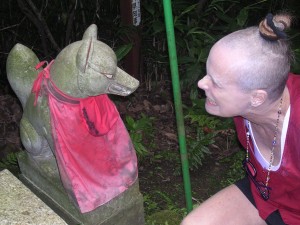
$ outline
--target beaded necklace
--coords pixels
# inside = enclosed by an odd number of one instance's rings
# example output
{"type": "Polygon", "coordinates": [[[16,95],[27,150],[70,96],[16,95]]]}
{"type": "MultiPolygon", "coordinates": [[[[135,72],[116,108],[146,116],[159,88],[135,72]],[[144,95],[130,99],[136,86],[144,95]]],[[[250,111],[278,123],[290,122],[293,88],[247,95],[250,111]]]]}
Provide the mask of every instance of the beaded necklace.
{"type": "MultiPolygon", "coordinates": [[[[281,97],[279,108],[278,107],[277,119],[275,127],[274,135],[272,143],[271,153],[269,163],[267,175],[265,185],[266,188],[268,188],[268,186],[270,178],[270,174],[271,168],[273,164],[274,158],[274,151],[276,144],[277,136],[278,132],[278,128],[280,116],[282,112],[282,106],[283,98],[281,97]]],[[[248,162],[249,158],[249,144],[250,146],[249,140],[250,134],[248,130],[246,133],[247,146],[246,147],[246,159],[248,162]]],[[[250,122],[248,120],[248,127],[250,126],[250,122]]]]}

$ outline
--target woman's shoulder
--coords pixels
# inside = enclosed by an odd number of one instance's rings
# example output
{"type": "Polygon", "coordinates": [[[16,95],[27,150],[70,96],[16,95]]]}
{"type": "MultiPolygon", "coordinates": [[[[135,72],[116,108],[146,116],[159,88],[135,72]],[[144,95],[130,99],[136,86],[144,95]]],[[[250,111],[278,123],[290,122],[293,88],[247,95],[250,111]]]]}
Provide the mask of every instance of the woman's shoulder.
{"type": "Polygon", "coordinates": [[[240,116],[237,116],[233,118],[235,125],[236,129],[238,133],[244,131],[245,129],[245,122],[244,118],[240,116]]]}
{"type": "Polygon", "coordinates": [[[300,128],[300,116],[299,118],[300,112],[300,75],[290,73],[288,79],[287,84],[288,90],[289,88],[290,98],[291,113],[290,117],[293,119],[289,121],[298,125],[295,126],[300,128]]]}
{"type": "Polygon", "coordinates": [[[287,84],[289,85],[294,84],[294,82],[298,83],[299,85],[300,81],[300,75],[298,74],[297,74],[290,72],[288,75],[288,79],[287,84]]]}
{"type": "Polygon", "coordinates": [[[293,73],[289,73],[288,79],[287,81],[287,85],[290,95],[291,100],[291,104],[295,103],[294,102],[294,101],[299,102],[300,100],[300,75],[295,74],[293,73]]]}

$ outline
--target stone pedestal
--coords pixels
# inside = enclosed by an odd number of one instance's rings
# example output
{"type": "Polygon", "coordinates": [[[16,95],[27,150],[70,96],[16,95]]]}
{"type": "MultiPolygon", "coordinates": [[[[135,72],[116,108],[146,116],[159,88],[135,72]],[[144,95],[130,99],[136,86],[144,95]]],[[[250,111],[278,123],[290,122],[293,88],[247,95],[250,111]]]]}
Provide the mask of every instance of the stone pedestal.
{"type": "Polygon", "coordinates": [[[66,193],[59,178],[57,168],[55,165],[55,160],[45,161],[41,170],[41,165],[37,166],[32,159],[28,156],[26,152],[21,152],[18,157],[18,160],[21,172],[20,179],[38,196],[45,202],[59,215],[69,224],[96,225],[144,225],[143,197],[139,191],[138,181],[126,191],[106,204],[88,213],[81,213],[74,203],[71,202],[66,193]]]}
{"type": "Polygon", "coordinates": [[[49,207],[40,199],[32,192],[19,180],[11,173],[7,170],[0,171],[0,224],[3,225],[19,224],[26,225],[37,225],[35,224],[44,225],[54,224],[57,225],[66,225],[66,222],[60,217],[49,207]]]}

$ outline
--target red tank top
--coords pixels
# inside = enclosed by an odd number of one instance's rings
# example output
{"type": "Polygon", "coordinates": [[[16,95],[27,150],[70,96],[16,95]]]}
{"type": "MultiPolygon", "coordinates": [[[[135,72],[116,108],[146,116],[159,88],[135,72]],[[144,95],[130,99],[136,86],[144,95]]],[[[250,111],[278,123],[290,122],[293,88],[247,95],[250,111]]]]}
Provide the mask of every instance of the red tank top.
{"type": "MultiPolygon", "coordinates": [[[[272,189],[270,192],[270,198],[266,201],[262,199],[253,182],[251,182],[251,188],[260,216],[265,220],[274,210],[279,210],[280,213],[285,223],[291,225],[300,225],[300,75],[289,74],[287,85],[290,95],[290,116],[282,160],[280,167],[277,171],[271,171],[269,185],[272,189]]],[[[256,179],[259,181],[265,181],[266,179],[267,172],[255,158],[252,142],[249,151],[250,155],[250,159],[257,171],[257,175],[256,179]]],[[[234,119],[237,131],[238,137],[242,145],[246,148],[246,129],[244,119],[241,117],[235,117],[234,119]]]]}

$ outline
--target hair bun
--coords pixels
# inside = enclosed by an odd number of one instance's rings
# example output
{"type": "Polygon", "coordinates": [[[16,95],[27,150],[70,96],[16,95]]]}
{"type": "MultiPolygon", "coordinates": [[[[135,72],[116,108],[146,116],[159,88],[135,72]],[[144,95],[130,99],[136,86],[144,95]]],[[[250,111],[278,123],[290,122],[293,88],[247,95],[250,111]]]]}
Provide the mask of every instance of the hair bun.
{"type": "Polygon", "coordinates": [[[260,22],[259,27],[259,31],[261,36],[265,39],[271,41],[276,41],[280,39],[285,39],[289,36],[284,32],[291,26],[291,16],[287,14],[281,14],[273,16],[270,12],[265,18],[265,19],[260,22]]]}

